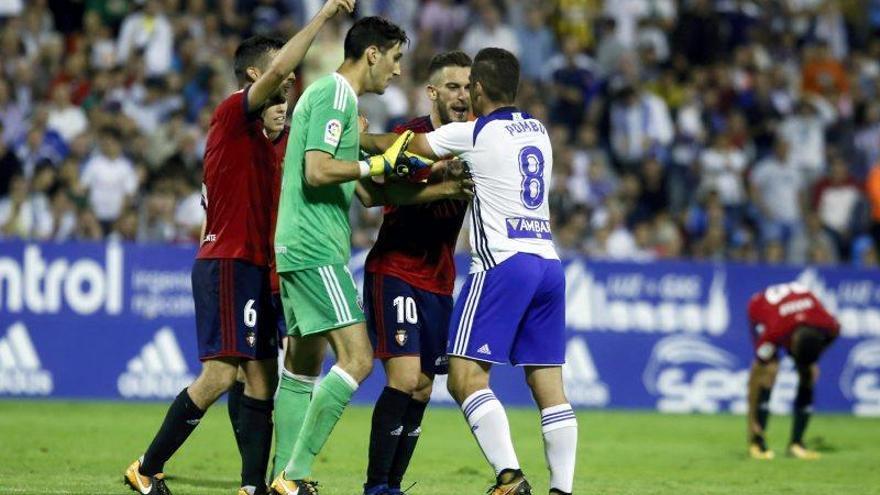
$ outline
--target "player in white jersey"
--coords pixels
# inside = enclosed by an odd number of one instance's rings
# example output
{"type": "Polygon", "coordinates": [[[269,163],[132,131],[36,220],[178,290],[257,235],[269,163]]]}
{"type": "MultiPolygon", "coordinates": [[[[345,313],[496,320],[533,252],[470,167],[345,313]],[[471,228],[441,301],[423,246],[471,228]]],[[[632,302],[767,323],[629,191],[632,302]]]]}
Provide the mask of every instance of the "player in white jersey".
{"type": "MultiPolygon", "coordinates": [[[[495,470],[497,479],[492,495],[520,495],[532,493],[515,455],[505,411],[489,387],[489,372],[492,365],[509,363],[524,367],[526,379],[541,412],[546,457],[550,471],[550,494],[571,494],[577,442],[577,418],[564,394],[561,369],[565,352],[565,282],[563,270],[551,238],[548,201],[553,153],[545,125],[513,106],[519,81],[519,63],[511,53],[497,47],[480,50],[473,62],[470,79],[472,106],[478,118],[474,122],[448,124],[428,134],[417,134],[409,145],[409,151],[433,160],[455,155],[468,163],[475,185],[475,195],[469,211],[472,261],[469,277],[456,302],[450,329],[448,352],[450,356],[449,389],[460,406],[486,458],[495,470]]],[[[378,149],[397,138],[393,135],[362,135],[362,145],[367,151],[378,149]]]]}

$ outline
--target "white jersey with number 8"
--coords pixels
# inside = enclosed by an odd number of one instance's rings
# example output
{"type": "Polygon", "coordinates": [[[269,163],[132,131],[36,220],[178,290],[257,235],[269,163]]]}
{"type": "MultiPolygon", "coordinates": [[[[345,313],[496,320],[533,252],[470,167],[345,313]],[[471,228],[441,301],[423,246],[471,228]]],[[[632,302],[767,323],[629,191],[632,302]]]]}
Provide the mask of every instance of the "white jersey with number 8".
{"type": "Polygon", "coordinates": [[[472,260],[470,272],[475,273],[490,269],[517,253],[530,253],[546,259],[559,259],[552,240],[548,201],[553,162],[553,153],[548,133],[543,124],[526,113],[506,106],[472,122],[447,124],[425,136],[435,155],[442,157],[454,155],[467,162],[475,183],[476,193],[469,210],[472,260]]]}

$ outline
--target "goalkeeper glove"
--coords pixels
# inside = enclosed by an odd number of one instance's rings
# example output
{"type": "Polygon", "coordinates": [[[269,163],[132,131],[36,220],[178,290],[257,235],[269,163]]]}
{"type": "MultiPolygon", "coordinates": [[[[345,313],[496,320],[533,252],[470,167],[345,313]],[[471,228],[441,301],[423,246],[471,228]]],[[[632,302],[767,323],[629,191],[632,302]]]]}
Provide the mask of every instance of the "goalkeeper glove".
{"type": "Polygon", "coordinates": [[[406,151],[400,158],[398,161],[398,166],[402,165],[408,167],[407,176],[407,180],[411,182],[426,182],[431,173],[431,167],[433,163],[431,159],[406,151]]]}
{"type": "Polygon", "coordinates": [[[398,137],[395,141],[385,152],[380,155],[374,155],[361,162],[362,176],[397,175],[406,175],[409,171],[408,164],[404,162],[398,163],[399,160],[403,155],[409,143],[414,137],[413,131],[407,130],[398,137]]]}

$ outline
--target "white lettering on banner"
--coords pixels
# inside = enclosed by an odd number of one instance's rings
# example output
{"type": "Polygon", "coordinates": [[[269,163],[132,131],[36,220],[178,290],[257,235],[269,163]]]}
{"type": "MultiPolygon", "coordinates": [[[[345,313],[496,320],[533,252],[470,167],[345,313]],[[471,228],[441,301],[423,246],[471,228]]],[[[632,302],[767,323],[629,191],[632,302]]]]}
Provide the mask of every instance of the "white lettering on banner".
{"type": "Polygon", "coordinates": [[[720,269],[716,270],[710,284],[706,303],[702,303],[704,291],[702,278],[698,275],[667,274],[657,278],[651,278],[639,273],[628,273],[610,276],[604,283],[596,279],[582,262],[571,262],[566,269],[567,290],[566,295],[566,323],[569,328],[579,331],[589,331],[683,333],[717,335],[723,334],[729,326],[730,315],[725,285],[726,273],[720,269]]]}
{"type": "Polygon", "coordinates": [[[191,274],[189,270],[164,271],[160,270],[133,270],[131,276],[131,311],[148,319],[160,317],[186,317],[194,314],[194,308],[191,284],[191,274]]]}
{"type": "Polygon", "coordinates": [[[157,331],[152,340],[145,345],[137,356],[129,360],[126,371],[120,375],[117,381],[117,388],[120,395],[126,398],[171,398],[177,395],[181,389],[188,386],[195,378],[190,373],[181,349],[172,329],[168,327],[164,327],[157,331]]]}
{"type": "Polygon", "coordinates": [[[58,258],[48,262],[44,259],[39,245],[25,245],[21,264],[13,258],[0,257],[0,309],[13,313],[26,311],[39,314],[60,312],[64,302],[75,313],[82,315],[94,314],[102,310],[109,314],[119,314],[122,309],[122,298],[123,256],[122,249],[117,243],[110,243],[106,246],[104,266],[89,258],[70,261],[66,258],[58,258]]]}
{"type": "MultiPolygon", "coordinates": [[[[741,414],[746,412],[746,398],[749,369],[740,367],[736,356],[713,345],[703,338],[692,336],[671,336],[656,343],[643,375],[643,383],[647,391],[659,397],[656,406],[659,411],[671,413],[709,413],[726,412],[741,414]]],[[[775,414],[789,413],[796,391],[797,375],[790,359],[786,358],[782,363],[771,399],[770,409],[775,414]]]]}
{"type": "Polygon", "coordinates": [[[568,341],[566,348],[566,362],[562,369],[566,395],[573,406],[604,407],[610,402],[610,395],[607,385],[601,381],[585,339],[579,338],[574,338],[568,341]]]}
{"type": "Polygon", "coordinates": [[[54,383],[51,373],[43,369],[27,329],[23,323],[17,322],[9,327],[5,336],[0,339],[0,395],[46,396],[52,393],[54,383]]]}
{"type": "Polygon", "coordinates": [[[797,282],[807,287],[838,320],[841,324],[841,337],[848,338],[871,337],[880,337],[880,282],[876,278],[867,280],[847,280],[839,284],[836,288],[828,286],[816,269],[808,268],[799,274],[797,282]]]}
{"type": "Polygon", "coordinates": [[[850,351],[843,371],[840,376],[839,382],[840,388],[845,397],[854,402],[852,412],[858,416],[880,416],[880,339],[873,339],[856,344],[850,351]]]}

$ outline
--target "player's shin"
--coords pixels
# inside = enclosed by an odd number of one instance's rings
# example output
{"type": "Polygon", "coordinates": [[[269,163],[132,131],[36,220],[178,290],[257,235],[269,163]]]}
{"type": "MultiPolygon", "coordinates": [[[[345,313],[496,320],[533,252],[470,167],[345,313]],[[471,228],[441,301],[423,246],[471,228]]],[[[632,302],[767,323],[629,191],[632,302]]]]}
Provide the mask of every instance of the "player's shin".
{"type": "MultiPolygon", "coordinates": [[[[767,388],[761,388],[758,393],[758,400],[756,414],[756,419],[758,424],[763,432],[766,432],[770,411],[770,405],[771,389],[767,388]]],[[[754,434],[752,438],[752,443],[759,445],[762,449],[766,449],[765,433],[760,435],[754,434]]]]}
{"type": "Polygon", "coordinates": [[[503,406],[490,389],[483,389],[473,393],[462,402],[461,407],[466,419],[470,426],[471,430],[487,460],[494,469],[496,475],[506,470],[519,470],[520,466],[513,445],[507,416],[503,406]]]}
{"type": "Polygon", "coordinates": [[[283,368],[275,401],[274,425],[275,429],[275,449],[272,478],[274,479],[287,464],[303,423],[311,398],[318,377],[294,374],[283,368]]]}
{"type": "Polygon", "coordinates": [[[375,405],[373,412],[369,448],[369,459],[367,473],[367,480],[364,486],[365,491],[372,487],[388,483],[389,474],[397,450],[404,434],[403,418],[411,397],[408,393],[386,386],[383,390],[375,405]]]}
{"type": "Polygon", "coordinates": [[[239,419],[240,430],[239,434],[242,463],[242,470],[241,474],[242,486],[251,486],[260,488],[264,486],[271,446],[273,426],[272,421],[273,399],[262,400],[243,395],[241,399],[241,407],[239,419]]]}
{"type": "Polygon", "coordinates": [[[798,445],[803,445],[803,437],[809,422],[811,416],[813,400],[813,388],[809,386],[799,386],[794,403],[793,416],[793,420],[791,436],[791,444],[798,445]]]}
{"type": "Polygon", "coordinates": [[[301,433],[297,439],[290,459],[284,469],[286,480],[298,480],[308,478],[316,455],[320,452],[354,393],[358,387],[358,382],[338,366],[334,366],[317,388],[304,418],[301,433]]]}
{"type": "Polygon", "coordinates": [[[162,471],[165,463],[178,449],[195,429],[204,414],[203,410],[199,409],[190,397],[187,389],[183,389],[174,400],[168,410],[160,428],[144,455],[144,459],[141,465],[140,474],[147,476],[152,476],[162,471]]]}
{"type": "Polygon", "coordinates": [[[570,404],[562,404],[541,410],[541,419],[546,461],[550,472],[550,488],[556,492],[568,494],[572,492],[577,444],[578,430],[575,414],[570,404]]]}
{"type": "Polygon", "coordinates": [[[245,382],[236,380],[227,393],[227,410],[239,453],[241,453],[241,443],[239,435],[240,431],[239,420],[241,405],[241,399],[244,393],[245,382]]]}
{"type": "Polygon", "coordinates": [[[404,476],[414,452],[421,433],[421,425],[428,403],[414,399],[410,400],[403,418],[403,432],[388,475],[388,485],[392,488],[400,488],[403,477],[404,476]]]}

